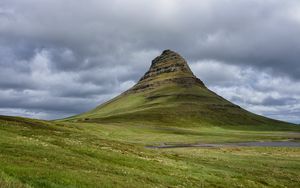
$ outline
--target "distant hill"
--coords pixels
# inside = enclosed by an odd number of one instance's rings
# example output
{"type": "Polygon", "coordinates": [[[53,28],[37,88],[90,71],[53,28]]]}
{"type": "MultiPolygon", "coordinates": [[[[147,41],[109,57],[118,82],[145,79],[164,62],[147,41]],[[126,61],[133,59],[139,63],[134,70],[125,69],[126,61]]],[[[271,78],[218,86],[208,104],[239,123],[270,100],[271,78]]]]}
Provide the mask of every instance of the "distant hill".
{"type": "Polygon", "coordinates": [[[201,126],[206,125],[229,126],[240,126],[244,125],[253,126],[272,126],[291,125],[292,124],[260,116],[249,112],[225,99],[208,89],[201,80],[195,76],[189,67],[185,59],[177,53],[170,50],[165,50],[162,54],[154,59],[149,69],[139,81],[136,85],[115,98],[103,104],[88,112],[65,119],[66,121],[81,122],[118,122],[155,123],[161,123],[169,125],[184,126],[201,126]]]}

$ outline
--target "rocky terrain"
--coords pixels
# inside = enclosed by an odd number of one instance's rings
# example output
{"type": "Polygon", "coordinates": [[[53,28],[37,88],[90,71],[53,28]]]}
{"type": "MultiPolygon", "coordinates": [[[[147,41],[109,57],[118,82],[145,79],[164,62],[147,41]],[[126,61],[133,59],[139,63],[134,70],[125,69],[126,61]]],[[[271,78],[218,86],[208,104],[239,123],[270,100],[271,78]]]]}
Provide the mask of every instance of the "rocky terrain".
{"type": "Polygon", "coordinates": [[[173,83],[186,87],[190,87],[196,84],[202,87],[205,87],[204,83],[193,74],[186,61],[186,60],[177,53],[170,50],[164,50],[162,54],[153,60],[150,68],[139,81],[135,86],[126,92],[127,93],[142,92],[148,90],[154,89],[162,85],[165,85],[173,83]]]}

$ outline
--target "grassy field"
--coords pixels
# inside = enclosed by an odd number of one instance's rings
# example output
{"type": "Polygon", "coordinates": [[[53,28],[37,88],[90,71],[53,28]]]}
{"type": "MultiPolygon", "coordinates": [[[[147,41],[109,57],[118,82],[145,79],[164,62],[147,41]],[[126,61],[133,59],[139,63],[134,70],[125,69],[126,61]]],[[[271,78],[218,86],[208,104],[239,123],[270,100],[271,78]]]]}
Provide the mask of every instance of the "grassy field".
{"type": "Polygon", "coordinates": [[[294,138],[299,141],[300,128],[294,128],[289,131],[285,130],[254,130],[246,126],[230,127],[205,125],[199,126],[168,126],[168,124],[134,123],[91,123],[51,122],[3,116],[0,120],[0,187],[294,187],[300,187],[300,148],[252,147],[197,148],[157,149],[146,149],[145,145],[154,145],[164,143],[193,143],[197,142],[214,143],[247,141],[284,140],[294,138]]]}

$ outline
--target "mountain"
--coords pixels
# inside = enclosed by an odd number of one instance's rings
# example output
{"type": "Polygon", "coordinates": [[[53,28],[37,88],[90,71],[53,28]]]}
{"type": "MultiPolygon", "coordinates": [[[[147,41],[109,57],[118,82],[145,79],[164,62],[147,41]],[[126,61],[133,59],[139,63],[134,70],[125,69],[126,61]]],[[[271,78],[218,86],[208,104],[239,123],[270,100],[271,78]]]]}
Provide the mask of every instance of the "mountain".
{"type": "Polygon", "coordinates": [[[203,82],[194,75],[185,59],[177,53],[170,50],[164,50],[162,54],[154,59],[149,69],[136,84],[131,88],[115,98],[99,106],[92,110],[82,114],[65,119],[66,121],[81,122],[111,122],[150,123],[158,123],[170,125],[187,126],[216,125],[284,125],[291,125],[291,124],[271,119],[257,115],[247,111],[225,99],[208,89],[203,82]]]}
{"type": "Polygon", "coordinates": [[[189,187],[300,187],[300,149],[295,147],[300,139],[300,127],[291,124],[270,119],[253,114],[226,100],[211,91],[193,74],[185,60],[181,56],[167,49],[158,57],[154,59],[150,68],[135,86],[113,99],[88,112],[62,120],[52,121],[39,120],[19,117],[0,116],[0,188],[24,187],[114,187],[189,187]],[[258,145],[246,146],[245,143],[258,145]],[[267,147],[266,143],[273,147],[267,147]]]}

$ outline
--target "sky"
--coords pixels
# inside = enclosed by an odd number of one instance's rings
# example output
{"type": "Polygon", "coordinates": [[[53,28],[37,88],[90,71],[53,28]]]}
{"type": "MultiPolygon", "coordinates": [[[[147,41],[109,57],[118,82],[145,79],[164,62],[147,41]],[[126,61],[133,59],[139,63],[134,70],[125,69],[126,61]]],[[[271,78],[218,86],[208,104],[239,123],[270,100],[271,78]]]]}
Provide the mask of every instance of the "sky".
{"type": "Polygon", "coordinates": [[[57,119],[84,112],[132,87],[148,69],[153,59],[166,49],[170,49],[179,53],[187,60],[194,74],[204,82],[208,88],[229,100],[250,111],[273,118],[300,124],[300,0],[146,0],[14,0],[0,0],[0,114],[45,119],[57,119]]]}

